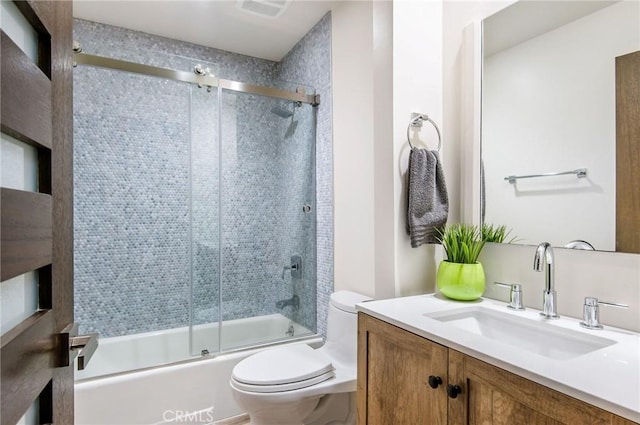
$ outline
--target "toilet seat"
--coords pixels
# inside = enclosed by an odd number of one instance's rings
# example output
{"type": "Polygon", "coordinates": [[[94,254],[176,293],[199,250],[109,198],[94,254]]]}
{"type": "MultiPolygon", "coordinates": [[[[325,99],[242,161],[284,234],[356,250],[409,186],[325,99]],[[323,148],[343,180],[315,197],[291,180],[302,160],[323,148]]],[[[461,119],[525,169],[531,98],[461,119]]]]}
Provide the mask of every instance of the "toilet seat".
{"type": "Polygon", "coordinates": [[[256,393],[274,393],[298,390],[304,388],[312,386],[325,381],[334,377],[335,373],[332,371],[313,378],[301,381],[284,384],[270,385],[258,385],[246,384],[233,379],[232,380],[232,386],[239,390],[256,393]]]}
{"type": "Polygon", "coordinates": [[[335,370],[329,358],[317,350],[313,349],[305,344],[290,346],[266,350],[245,359],[236,365],[232,374],[232,384],[238,389],[251,392],[266,393],[286,391],[290,391],[311,386],[335,377],[335,370]]]}

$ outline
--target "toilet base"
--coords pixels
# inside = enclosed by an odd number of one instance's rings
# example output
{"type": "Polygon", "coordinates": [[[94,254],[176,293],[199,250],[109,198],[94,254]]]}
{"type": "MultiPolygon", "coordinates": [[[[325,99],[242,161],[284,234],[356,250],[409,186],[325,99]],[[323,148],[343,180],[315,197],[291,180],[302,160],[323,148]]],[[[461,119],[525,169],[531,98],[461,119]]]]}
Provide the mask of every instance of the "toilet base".
{"type": "Polygon", "coordinates": [[[322,397],[313,412],[303,421],[304,425],[356,425],[356,392],[342,393],[329,394],[322,397]]]}
{"type": "Polygon", "coordinates": [[[302,400],[280,403],[256,403],[256,400],[251,396],[238,391],[233,391],[234,398],[240,407],[247,411],[250,417],[250,425],[304,425],[303,418],[308,417],[316,407],[322,396],[310,397],[302,400]]]}
{"type": "MultiPolygon", "coordinates": [[[[249,425],[356,425],[356,392],[338,393],[315,397],[288,403],[276,403],[259,406],[252,405],[253,409],[247,409],[250,417],[249,425]]],[[[241,406],[247,408],[246,399],[236,392],[234,396],[241,406]]]]}

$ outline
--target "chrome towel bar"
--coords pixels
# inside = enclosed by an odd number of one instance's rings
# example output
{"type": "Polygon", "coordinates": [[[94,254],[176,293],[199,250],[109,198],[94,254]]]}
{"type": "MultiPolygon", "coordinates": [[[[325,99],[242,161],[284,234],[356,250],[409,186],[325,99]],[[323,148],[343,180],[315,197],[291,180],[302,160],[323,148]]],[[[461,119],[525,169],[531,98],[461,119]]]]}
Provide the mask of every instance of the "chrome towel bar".
{"type": "Polygon", "coordinates": [[[511,175],[503,178],[508,181],[512,184],[516,183],[516,180],[521,179],[530,178],[547,177],[564,175],[575,174],[578,178],[582,178],[587,177],[587,168],[581,168],[573,170],[569,171],[561,172],[546,173],[542,174],[522,175],[521,176],[511,175]]]}

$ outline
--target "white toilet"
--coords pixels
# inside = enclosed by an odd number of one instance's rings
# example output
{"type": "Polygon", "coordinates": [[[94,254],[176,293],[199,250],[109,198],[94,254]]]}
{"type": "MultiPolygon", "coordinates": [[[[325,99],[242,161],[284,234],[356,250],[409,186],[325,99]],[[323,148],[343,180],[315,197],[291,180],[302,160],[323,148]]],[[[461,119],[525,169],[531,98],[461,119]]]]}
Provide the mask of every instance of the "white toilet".
{"type": "Polygon", "coordinates": [[[304,343],[266,350],[242,360],[234,367],[230,383],[235,401],[250,417],[252,425],[355,425],[355,408],[357,341],[357,321],[355,304],[371,299],[363,295],[348,291],[337,291],[330,296],[326,342],[321,348],[313,349],[304,343]]]}

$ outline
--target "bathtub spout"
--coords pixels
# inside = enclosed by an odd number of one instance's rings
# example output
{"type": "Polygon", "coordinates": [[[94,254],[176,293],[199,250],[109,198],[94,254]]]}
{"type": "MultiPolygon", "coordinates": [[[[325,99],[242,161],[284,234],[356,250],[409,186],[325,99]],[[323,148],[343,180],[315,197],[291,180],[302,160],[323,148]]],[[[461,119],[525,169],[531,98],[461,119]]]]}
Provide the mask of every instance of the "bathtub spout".
{"type": "Polygon", "coordinates": [[[296,312],[299,308],[300,304],[299,296],[297,295],[292,295],[294,296],[290,299],[277,301],[276,306],[278,309],[282,309],[288,306],[291,306],[296,312]]]}
{"type": "Polygon", "coordinates": [[[290,337],[293,337],[295,334],[295,329],[293,323],[290,323],[288,327],[288,329],[286,333],[284,334],[290,337]]]}

